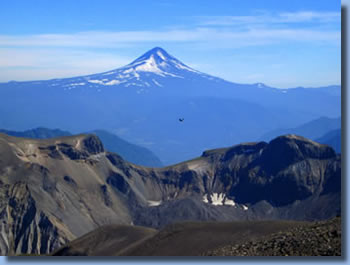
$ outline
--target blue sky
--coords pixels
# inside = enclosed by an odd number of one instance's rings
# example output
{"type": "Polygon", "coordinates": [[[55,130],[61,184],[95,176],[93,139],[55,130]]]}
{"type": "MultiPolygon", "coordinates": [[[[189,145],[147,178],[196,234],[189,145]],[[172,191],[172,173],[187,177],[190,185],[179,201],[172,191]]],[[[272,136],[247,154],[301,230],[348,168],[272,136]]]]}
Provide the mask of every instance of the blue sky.
{"type": "Polygon", "coordinates": [[[156,45],[162,47],[175,57],[197,70],[239,83],[253,83],[262,82],[271,86],[284,88],[300,86],[317,86],[340,84],[341,72],[340,1],[336,0],[251,1],[231,0],[172,1],[168,0],[150,1],[133,0],[125,1],[112,0],[88,1],[74,0],[46,1],[34,0],[30,1],[2,0],[0,12],[0,82],[15,80],[32,80],[74,76],[107,71],[125,65],[156,45]]]}

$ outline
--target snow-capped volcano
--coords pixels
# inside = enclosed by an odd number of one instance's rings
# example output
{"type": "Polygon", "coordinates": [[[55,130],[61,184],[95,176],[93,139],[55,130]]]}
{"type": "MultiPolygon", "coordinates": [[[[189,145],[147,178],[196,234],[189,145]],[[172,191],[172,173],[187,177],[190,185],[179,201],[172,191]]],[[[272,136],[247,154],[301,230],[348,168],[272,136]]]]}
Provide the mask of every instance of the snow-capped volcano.
{"type": "Polygon", "coordinates": [[[90,87],[96,87],[100,89],[104,86],[139,87],[151,87],[153,86],[162,87],[170,80],[164,80],[170,78],[195,80],[193,79],[217,80],[221,80],[221,79],[202,73],[188,66],[169,54],[163,49],[159,47],[155,47],[144,54],[126,66],[102,73],[96,74],[73,78],[61,79],[55,80],[58,82],[51,85],[54,86],[58,86],[63,85],[67,91],[77,87],[87,86],[90,87]]]}
{"type": "Polygon", "coordinates": [[[137,72],[150,72],[155,73],[161,75],[174,75],[170,72],[181,70],[183,70],[201,74],[200,72],[189,67],[174,57],[170,55],[163,49],[159,47],[155,47],[134,61],[130,64],[124,67],[125,68],[132,69],[137,72]]]}
{"type": "Polygon", "coordinates": [[[329,87],[318,89],[295,88],[288,91],[270,87],[261,83],[249,84],[240,84],[202,73],[181,62],[161,48],[153,48],[123,67],[100,73],[69,78],[36,81],[0,83],[0,127],[12,130],[22,130],[38,127],[59,128],[75,132],[90,131],[97,129],[109,130],[129,141],[148,148],[158,155],[166,165],[186,160],[196,156],[206,149],[259,139],[263,133],[279,128],[293,128],[322,116],[333,117],[340,117],[340,86],[329,87]],[[184,122],[179,122],[179,118],[184,118],[184,122]]]}

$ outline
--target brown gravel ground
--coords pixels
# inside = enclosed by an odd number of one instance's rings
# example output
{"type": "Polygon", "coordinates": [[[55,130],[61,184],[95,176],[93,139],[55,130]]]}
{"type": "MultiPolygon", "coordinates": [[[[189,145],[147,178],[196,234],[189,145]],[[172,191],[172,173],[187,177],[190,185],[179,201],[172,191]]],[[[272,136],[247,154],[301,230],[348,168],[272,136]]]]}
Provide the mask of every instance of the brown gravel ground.
{"type": "Polygon", "coordinates": [[[337,217],[326,221],[316,222],[308,226],[301,226],[293,228],[289,230],[273,234],[257,240],[235,245],[229,245],[204,253],[205,256],[341,256],[341,217],[337,217]]]}

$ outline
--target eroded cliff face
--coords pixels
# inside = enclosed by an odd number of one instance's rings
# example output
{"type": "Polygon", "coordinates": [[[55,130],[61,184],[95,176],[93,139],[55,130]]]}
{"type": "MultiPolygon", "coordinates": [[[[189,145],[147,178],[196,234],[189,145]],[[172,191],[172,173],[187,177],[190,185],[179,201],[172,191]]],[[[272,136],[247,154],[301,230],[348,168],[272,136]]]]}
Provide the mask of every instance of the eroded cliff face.
{"type": "Polygon", "coordinates": [[[158,169],[147,168],[134,165],[125,161],[120,156],[105,151],[99,139],[92,135],[80,135],[44,140],[36,140],[11,137],[0,134],[0,219],[1,223],[0,248],[2,254],[16,255],[24,253],[47,254],[68,242],[106,224],[132,224],[160,228],[170,223],[189,220],[205,221],[212,220],[221,221],[255,219],[287,219],[310,220],[328,218],[340,213],[340,184],[341,180],[340,159],[331,148],[294,135],[279,137],[269,143],[246,143],[227,148],[205,151],[201,157],[172,166],[158,169]]]}
{"type": "Polygon", "coordinates": [[[44,212],[37,208],[36,203],[30,193],[27,184],[18,182],[9,189],[9,193],[7,211],[8,224],[7,247],[11,252],[7,254],[35,253],[33,254],[48,253],[52,251],[63,244],[68,242],[75,238],[74,236],[63,223],[53,216],[47,216],[44,212]]]}
{"type": "Polygon", "coordinates": [[[116,223],[130,223],[131,219],[123,200],[108,187],[105,180],[109,174],[113,174],[115,168],[109,167],[108,158],[103,158],[105,154],[102,144],[96,136],[81,136],[49,141],[39,141],[9,137],[0,138],[0,174],[1,178],[0,193],[1,228],[0,245],[2,254],[16,255],[25,253],[40,254],[46,254],[69,241],[103,224],[116,223]]]}

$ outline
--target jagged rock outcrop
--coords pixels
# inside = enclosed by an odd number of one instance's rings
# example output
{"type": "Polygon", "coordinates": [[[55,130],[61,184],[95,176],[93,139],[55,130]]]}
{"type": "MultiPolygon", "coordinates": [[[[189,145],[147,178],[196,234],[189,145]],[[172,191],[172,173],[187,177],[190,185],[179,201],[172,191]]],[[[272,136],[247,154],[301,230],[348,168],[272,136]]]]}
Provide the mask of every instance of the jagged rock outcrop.
{"type": "Polygon", "coordinates": [[[315,220],[330,218],[340,213],[340,202],[341,164],[340,157],[330,147],[293,135],[281,136],[268,143],[246,143],[227,148],[205,151],[201,157],[172,166],[161,168],[145,168],[124,161],[119,155],[106,152],[98,138],[92,135],[80,135],[43,140],[23,139],[0,134],[0,218],[2,223],[0,238],[1,253],[17,255],[23,253],[45,254],[73,239],[81,236],[103,225],[115,224],[138,225],[159,228],[171,223],[188,220],[203,221],[215,221],[277,219],[315,220]]]}
{"type": "MultiPolygon", "coordinates": [[[[93,135],[84,135],[48,140],[39,140],[23,139],[0,135],[0,182],[1,190],[0,205],[2,228],[0,239],[1,254],[15,255],[24,253],[41,254],[49,253],[60,246],[89,231],[103,224],[116,223],[130,223],[131,219],[123,202],[107,186],[103,189],[103,182],[104,170],[112,175],[115,170],[100,162],[100,158],[105,155],[103,146],[97,137],[93,135]]],[[[109,163],[106,157],[104,162],[109,163]]]]}
{"type": "Polygon", "coordinates": [[[9,201],[7,210],[8,218],[9,231],[7,240],[9,249],[14,252],[8,254],[21,253],[49,253],[61,245],[66,243],[74,239],[74,235],[69,231],[67,227],[53,216],[48,216],[37,208],[36,203],[30,193],[27,184],[17,182],[11,189],[9,192],[9,201]]]}

